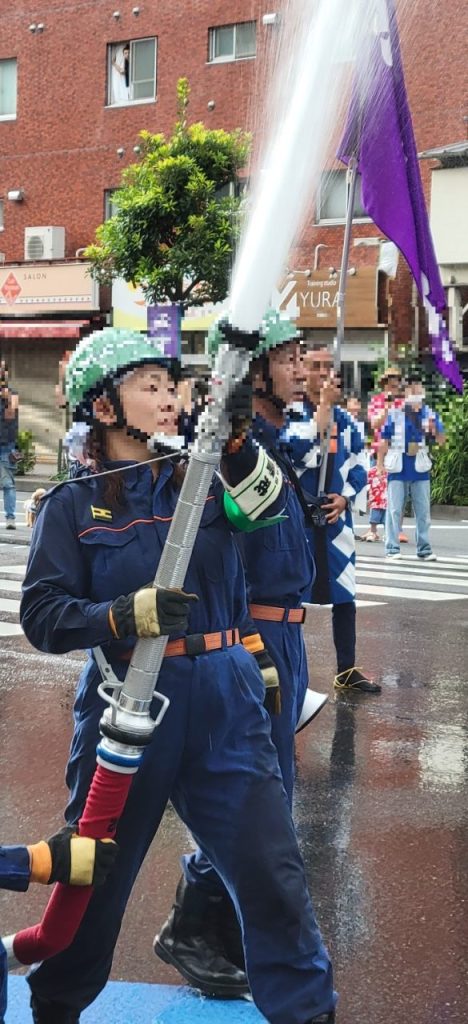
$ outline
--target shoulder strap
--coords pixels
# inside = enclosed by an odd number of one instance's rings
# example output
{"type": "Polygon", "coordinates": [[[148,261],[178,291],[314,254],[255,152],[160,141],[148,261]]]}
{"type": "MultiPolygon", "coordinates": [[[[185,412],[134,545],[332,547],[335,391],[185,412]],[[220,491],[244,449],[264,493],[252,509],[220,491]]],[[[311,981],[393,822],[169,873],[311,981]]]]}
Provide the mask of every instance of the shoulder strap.
{"type": "Polygon", "coordinates": [[[309,514],[309,505],[306,499],[299,477],[295,471],[291,461],[286,455],[275,452],[275,456],[276,460],[280,466],[286,473],[295,491],[305,517],[308,518],[309,514]]]}

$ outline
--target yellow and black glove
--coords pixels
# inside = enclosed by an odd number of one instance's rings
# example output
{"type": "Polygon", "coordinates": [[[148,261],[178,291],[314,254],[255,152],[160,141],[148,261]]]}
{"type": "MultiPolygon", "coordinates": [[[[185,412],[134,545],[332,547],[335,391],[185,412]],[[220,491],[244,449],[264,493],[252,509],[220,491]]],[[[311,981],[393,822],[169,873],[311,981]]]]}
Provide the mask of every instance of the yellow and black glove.
{"type": "Polygon", "coordinates": [[[103,884],[117,857],[118,845],[111,839],[97,840],[78,836],[72,827],[66,827],[49,839],[28,847],[31,865],[31,881],[43,884],[52,884],[56,882],[74,886],[98,886],[103,884]]]}
{"type": "Polygon", "coordinates": [[[265,691],[264,706],[270,715],[276,715],[281,713],[281,698],[280,683],[278,671],[269,653],[265,647],[261,635],[257,633],[242,635],[242,644],[255,659],[261,673],[265,687],[265,691]]]}
{"type": "Polygon", "coordinates": [[[198,599],[196,595],[186,593],[180,589],[167,589],[159,587],[149,586],[127,595],[117,598],[110,607],[109,618],[110,625],[116,639],[121,639],[134,636],[141,637],[155,637],[186,632],[188,627],[189,603],[198,599]]]}
{"type": "Polygon", "coordinates": [[[261,673],[265,686],[265,693],[264,706],[270,715],[278,715],[281,711],[281,700],[280,683],[278,671],[268,651],[265,649],[262,651],[253,654],[261,673]]]}

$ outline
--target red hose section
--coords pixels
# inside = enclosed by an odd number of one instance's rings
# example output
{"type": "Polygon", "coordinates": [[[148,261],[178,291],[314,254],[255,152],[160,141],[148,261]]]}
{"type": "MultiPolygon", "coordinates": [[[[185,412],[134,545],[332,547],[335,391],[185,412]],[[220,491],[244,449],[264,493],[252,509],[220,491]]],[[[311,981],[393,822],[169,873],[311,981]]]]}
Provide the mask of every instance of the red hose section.
{"type": "MultiPolygon", "coordinates": [[[[92,894],[92,887],[72,887],[58,883],[54,888],[41,922],[16,934],[13,945],[14,954],[19,962],[26,965],[46,959],[61,952],[71,944],[83,918],[92,894]]],[[[92,838],[113,838],[118,822],[123,810],[134,775],[113,772],[99,765],[95,772],[79,827],[79,834],[92,838]]]]}

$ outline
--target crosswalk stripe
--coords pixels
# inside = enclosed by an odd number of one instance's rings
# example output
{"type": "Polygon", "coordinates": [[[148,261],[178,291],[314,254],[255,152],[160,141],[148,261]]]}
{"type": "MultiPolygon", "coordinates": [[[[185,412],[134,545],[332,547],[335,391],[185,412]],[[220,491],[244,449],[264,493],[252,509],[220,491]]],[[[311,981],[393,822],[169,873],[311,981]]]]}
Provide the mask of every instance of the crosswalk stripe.
{"type": "Polygon", "coordinates": [[[19,614],[20,602],[9,599],[4,598],[0,598],[0,612],[14,612],[19,614]]]}
{"type": "Polygon", "coordinates": [[[468,575],[468,562],[466,565],[438,560],[435,562],[416,562],[403,558],[392,561],[381,560],[377,558],[364,558],[357,556],[356,563],[359,567],[362,566],[379,569],[379,571],[390,572],[403,569],[407,571],[414,570],[415,574],[425,574],[442,573],[450,575],[456,578],[464,575],[468,575]]]}
{"type": "MultiPolygon", "coordinates": [[[[384,606],[387,602],[381,601],[356,600],[356,608],[365,607],[371,607],[384,606]]],[[[307,609],[309,609],[312,611],[320,611],[323,609],[330,609],[334,606],[332,604],[322,605],[316,605],[305,602],[303,602],[303,606],[307,609]]]]}
{"type": "MultiPolygon", "coordinates": [[[[26,567],[25,563],[17,563],[13,565],[0,566],[0,594],[8,593],[20,595],[26,567]],[[15,575],[22,578],[15,580],[7,577],[15,575]]],[[[23,630],[19,622],[0,621],[0,637],[10,637],[23,635],[23,630]]],[[[0,596],[0,613],[14,613],[19,619],[20,601],[12,598],[0,596]]]]}
{"type": "MultiPolygon", "coordinates": [[[[449,524],[445,523],[431,523],[431,530],[466,530],[468,522],[467,520],[463,520],[459,523],[453,523],[449,524]]],[[[404,523],[402,532],[407,533],[407,531],[416,529],[415,524],[404,523]]],[[[369,526],[366,524],[359,524],[354,525],[354,530],[368,530],[369,526]]]]}
{"type": "MultiPolygon", "coordinates": [[[[388,581],[395,579],[406,582],[424,583],[435,584],[441,586],[468,587],[468,577],[464,578],[454,578],[446,576],[438,576],[431,574],[426,574],[421,576],[402,571],[400,569],[384,575],[388,581]]],[[[369,570],[358,567],[356,570],[356,576],[372,579],[382,579],[382,571],[369,570]]]]}
{"type": "Polygon", "coordinates": [[[410,589],[395,587],[367,585],[357,583],[356,590],[358,594],[373,595],[385,597],[398,597],[415,600],[436,601],[444,601],[466,600],[468,595],[457,593],[457,594],[440,591],[428,591],[417,589],[410,589]]]}
{"type": "Polygon", "coordinates": [[[17,636],[23,634],[22,628],[20,624],[0,621],[0,636],[6,637],[9,636],[17,636]]]}
{"type": "MultiPolygon", "coordinates": [[[[447,565],[451,564],[465,566],[468,570],[468,557],[464,556],[438,556],[436,564],[447,565]]],[[[417,555],[406,554],[402,554],[402,560],[411,562],[413,564],[423,565],[426,564],[423,559],[419,559],[417,555]]]]}
{"type": "Polygon", "coordinates": [[[2,579],[0,576],[0,592],[8,592],[21,593],[22,584],[21,581],[14,580],[8,579],[2,579]]]}

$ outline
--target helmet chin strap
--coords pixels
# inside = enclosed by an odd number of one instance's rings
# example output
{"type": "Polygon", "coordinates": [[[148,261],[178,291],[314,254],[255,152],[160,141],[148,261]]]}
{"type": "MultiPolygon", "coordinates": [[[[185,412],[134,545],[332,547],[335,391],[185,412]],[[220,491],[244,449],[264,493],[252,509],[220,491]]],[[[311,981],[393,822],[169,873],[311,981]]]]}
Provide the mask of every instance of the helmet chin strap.
{"type": "Polygon", "coordinates": [[[156,434],[151,435],[140,429],[129,424],[125,417],[121,401],[116,387],[112,381],[106,385],[106,391],[112,403],[116,417],[116,421],[115,426],[121,429],[125,429],[127,434],[131,437],[147,445],[150,452],[166,454],[177,454],[185,445],[185,439],[183,435],[176,435],[169,437],[163,434],[156,434]]]}
{"type": "Polygon", "coordinates": [[[267,354],[262,355],[262,373],[265,389],[255,388],[253,392],[255,396],[264,400],[268,400],[279,413],[283,414],[286,407],[286,403],[281,398],[275,394],[273,382],[269,370],[269,359],[267,354]]]}
{"type": "Polygon", "coordinates": [[[183,449],[187,447],[186,438],[181,434],[169,436],[156,433],[148,437],[148,448],[150,452],[165,454],[181,454],[183,449]]]}
{"type": "Polygon", "coordinates": [[[125,416],[118,391],[115,385],[112,381],[106,382],[105,390],[112,404],[116,418],[116,422],[112,426],[121,429],[125,429],[128,435],[146,444],[149,440],[150,435],[128,423],[125,416]]]}

